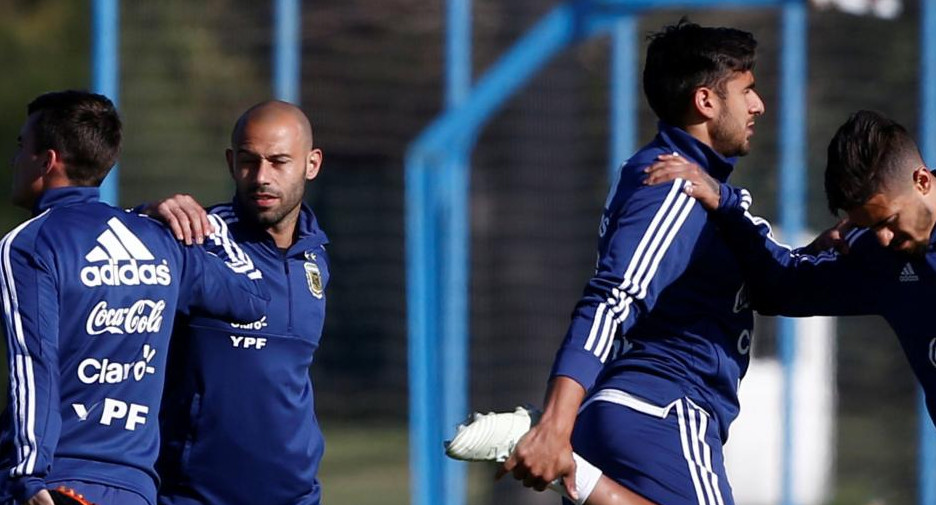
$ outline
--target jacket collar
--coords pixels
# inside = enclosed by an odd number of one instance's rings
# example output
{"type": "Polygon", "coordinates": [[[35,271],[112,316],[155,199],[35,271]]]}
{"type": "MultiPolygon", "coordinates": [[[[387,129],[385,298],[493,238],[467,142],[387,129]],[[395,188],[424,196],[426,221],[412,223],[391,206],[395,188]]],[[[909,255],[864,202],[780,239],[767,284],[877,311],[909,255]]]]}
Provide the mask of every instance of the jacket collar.
{"type": "Polygon", "coordinates": [[[97,202],[100,200],[100,189],[97,187],[75,186],[70,186],[45,190],[39,197],[34,205],[33,211],[33,215],[37,215],[44,211],[54,207],[84,203],[97,202]]]}
{"type": "Polygon", "coordinates": [[[733,170],[737,159],[736,157],[727,158],[716,152],[711,147],[692,136],[684,130],[667,124],[661,121],[658,125],[659,134],[663,141],[675,151],[697,163],[714,177],[721,182],[725,182],[733,170]]]}

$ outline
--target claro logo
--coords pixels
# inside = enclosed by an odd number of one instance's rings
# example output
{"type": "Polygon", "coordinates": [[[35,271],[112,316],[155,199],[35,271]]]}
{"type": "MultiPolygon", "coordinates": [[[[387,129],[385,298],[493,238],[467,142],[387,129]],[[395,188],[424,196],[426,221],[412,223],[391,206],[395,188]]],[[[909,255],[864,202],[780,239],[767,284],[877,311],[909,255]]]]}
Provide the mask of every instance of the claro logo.
{"type": "Polygon", "coordinates": [[[107,358],[87,358],[79,363],[77,373],[80,381],[85,384],[117,384],[127,381],[140,382],[148,375],[155,374],[156,370],[152,363],[157,353],[156,349],[145,343],[142,349],[141,355],[138,359],[128,362],[113,361],[107,358]]]}
{"type": "Polygon", "coordinates": [[[163,314],[166,304],[163,300],[156,301],[145,299],[137,301],[129,307],[119,307],[115,308],[109,307],[107,301],[101,301],[93,308],[86,321],[86,331],[89,335],[112,334],[139,334],[159,332],[163,319],[163,314]]]}
{"type": "Polygon", "coordinates": [[[90,287],[107,286],[167,285],[171,284],[170,268],[165,260],[157,264],[152,252],[115,216],[107,222],[108,227],[96,239],[97,243],[85,257],[88,262],[93,264],[80,269],[80,279],[83,285],[90,287]]]}

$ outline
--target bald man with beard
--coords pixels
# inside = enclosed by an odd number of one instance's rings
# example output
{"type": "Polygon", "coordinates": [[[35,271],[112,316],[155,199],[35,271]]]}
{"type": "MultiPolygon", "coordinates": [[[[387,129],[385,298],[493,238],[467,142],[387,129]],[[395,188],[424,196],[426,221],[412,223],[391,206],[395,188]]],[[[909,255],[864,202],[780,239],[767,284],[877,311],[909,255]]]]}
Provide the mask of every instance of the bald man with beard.
{"type": "Polygon", "coordinates": [[[225,320],[197,315],[176,321],[161,420],[162,448],[157,468],[162,478],[159,505],[223,504],[228,505],[319,505],[322,496],[316,475],[325,445],[316,419],[309,370],[322,333],[325,311],[324,289],[329,279],[327,239],[310,208],[303,201],[306,183],[318,175],[323,157],[321,150],[314,148],[311,123],[300,109],[286,102],[268,101],[252,106],[236,121],[226,159],[236,190],[233,202],[204,209],[188,195],[177,195],[146,208],[145,212],[168,223],[178,239],[188,243],[205,241],[209,227],[206,212],[216,215],[263,275],[272,299],[265,317],[248,324],[236,324],[225,320]]]}

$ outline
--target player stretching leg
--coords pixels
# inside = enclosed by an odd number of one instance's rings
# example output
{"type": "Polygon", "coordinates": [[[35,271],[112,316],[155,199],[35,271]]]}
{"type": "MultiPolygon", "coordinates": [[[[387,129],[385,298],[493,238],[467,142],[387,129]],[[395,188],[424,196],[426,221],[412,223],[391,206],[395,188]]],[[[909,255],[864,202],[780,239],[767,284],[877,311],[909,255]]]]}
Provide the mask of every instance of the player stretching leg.
{"type": "Polygon", "coordinates": [[[739,409],[737,388],[749,365],[753,316],[748,307],[740,267],[708,214],[683,193],[683,180],[657,186],[644,186],[644,169],[665,153],[690,159],[718,181],[727,181],[736,157],[748,153],[755,119],[764,112],[763,103],[754,88],[755,41],[751,34],[730,28],[709,28],[681,21],[650,37],[643,79],[647,99],[660,120],[658,135],[623,165],[609,194],[599,226],[598,266],[572,316],[572,321],[553,366],[543,414],[517,444],[498,473],[509,474],[540,491],[559,478],[570,497],[579,498],[574,488],[577,475],[573,451],[602,471],[607,480],[654,503],[670,505],[733,505],[733,497],[725,471],[722,447],[739,409]]]}

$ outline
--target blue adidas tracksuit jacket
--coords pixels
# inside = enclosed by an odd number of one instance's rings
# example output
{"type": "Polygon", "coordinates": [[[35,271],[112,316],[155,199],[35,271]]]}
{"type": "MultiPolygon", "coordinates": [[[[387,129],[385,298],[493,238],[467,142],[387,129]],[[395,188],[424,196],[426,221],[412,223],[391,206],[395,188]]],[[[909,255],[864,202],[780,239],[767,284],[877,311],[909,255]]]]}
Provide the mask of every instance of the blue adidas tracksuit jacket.
{"type": "Polygon", "coordinates": [[[658,155],[676,152],[701,166],[719,181],[725,181],[733,168],[733,159],[726,159],[684,131],[661,123],[658,135],[623,166],[607,200],[600,225],[597,269],[573,313],[572,321],[553,366],[552,376],[568,376],[592,392],[607,388],[621,390],[662,407],[686,396],[715,416],[722,441],[726,440],[729,425],[738,413],[737,386],[748,368],[753,316],[747,304],[740,270],[722,235],[703,208],[682,192],[683,180],[656,186],[645,186],[643,169],[654,162],[658,155]]]}
{"type": "Polygon", "coordinates": [[[320,503],[320,488],[316,476],[325,445],[314,413],[313,388],[308,372],[321,337],[325,312],[324,290],[329,277],[326,237],[309,208],[303,204],[298,224],[298,240],[286,251],[279,250],[268,233],[251,223],[243,223],[237,203],[213,207],[208,211],[223,218],[232,235],[261,271],[272,298],[266,315],[247,325],[232,324],[228,319],[195,316],[176,328],[185,335],[174,339],[162,419],[163,451],[158,468],[165,484],[160,490],[160,504],[219,504],[310,505],[320,503]]]}
{"type": "Polygon", "coordinates": [[[894,330],[926,397],[926,404],[931,418],[936,421],[936,334],[933,330],[933,318],[927,309],[928,303],[936,297],[936,235],[931,236],[929,249],[923,257],[915,257],[882,247],[873,232],[863,228],[852,230],[846,238],[850,246],[847,254],[829,251],[813,255],[792,249],[773,240],[769,223],[748,213],[751,197],[747,191],[722,184],[720,205],[714,216],[737,254],[750,286],[752,306],[762,314],[793,316],[828,315],[881,315],[894,330]]]}
{"type": "MultiPolygon", "coordinates": [[[[256,319],[266,308],[267,296],[258,272],[245,266],[242,254],[227,257],[226,262],[202,248],[181,246],[159,222],[99,202],[98,188],[72,187],[48,190],[38,199],[35,217],[8,233],[0,244],[0,288],[9,360],[8,406],[3,415],[0,442],[0,502],[23,502],[56,481],[82,480],[130,490],[155,503],[157,478],[154,468],[159,442],[157,415],[160,407],[170,334],[176,311],[196,313],[206,311],[243,321],[256,319]]],[[[235,250],[225,238],[215,237],[216,250],[222,255],[235,250]]]]}

